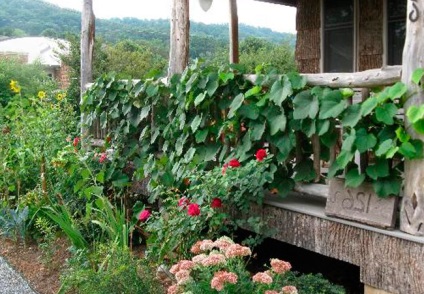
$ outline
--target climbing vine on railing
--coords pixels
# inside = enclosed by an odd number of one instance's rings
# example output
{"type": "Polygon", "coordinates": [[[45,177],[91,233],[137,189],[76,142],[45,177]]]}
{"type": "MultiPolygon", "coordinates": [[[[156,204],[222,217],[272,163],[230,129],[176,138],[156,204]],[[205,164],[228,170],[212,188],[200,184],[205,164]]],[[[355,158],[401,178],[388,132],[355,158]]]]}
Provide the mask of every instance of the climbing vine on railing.
{"type": "Polygon", "coordinates": [[[403,98],[406,93],[406,86],[401,83],[372,93],[371,97],[361,103],[350,104],[349,99],[353,94],[352,89],[333,89],[321,87],[308,87],[304,78],[296,73],[278,75],[272,72],[262,73],[259,66],[254,83],[246,78],[242,68],[234,65],[220,68],[205,67],[198,60],[180,75],[175,76],[166,84],[158,78],[141,81],[118,81],[112,76],[103,76],[87,91],[82,109],[87,115],[87,123],[91,124],[96,119],[100,119],[102,127],[113,126],[111,134],[116,149],[113,164],[116,169],[110,171],[108,176],[112,178],[129,160],[134,163],[139,177],[150,176],[150,186],[153,190],[160,183],[170,187],[178,187],[194,168],[209,169],[217,165],[222,165],[230,159],[236,158],[242,163],[253,156],[258,148],[265,148],[274,155],[270,168],[273,174],[273,181],[264,188],[278,191],[282,196],[293,188],[296,181],[310,181],[318,179],[313,167],[311,137],[317,135],[321,144],[320,159],[330,162],[330,150],[338,143],[340,134],[344,136],[337,157],[332,163],[327,176],[332,177],[344,172],[347,186],[358,186],[365,180],[372,182],[378,196],[398,195],[400,191],[404,158],[412,159],[422,157],[422,141],[410,139],[405,130],[398,111],[403,107],[403,98]],[[371,159],[368,165],[361,170],[354,162],[355,154],[368,154],[371,159]]]}

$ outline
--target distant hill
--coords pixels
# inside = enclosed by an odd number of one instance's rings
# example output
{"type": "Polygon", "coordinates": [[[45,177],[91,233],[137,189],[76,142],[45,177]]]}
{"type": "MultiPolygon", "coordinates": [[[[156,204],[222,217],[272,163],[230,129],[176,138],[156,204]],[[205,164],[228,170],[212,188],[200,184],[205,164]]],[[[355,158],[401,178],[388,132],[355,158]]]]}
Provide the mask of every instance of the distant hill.
{"type": "MultiPolygon", "coordinates": [[[[64,37],[67,33],[80,34],[80,13],[76,11],[62,8],[39,0],[1,0],[0,5],[0,36],[37,36],[41,35],[53,37],[64,37]]],[[[139,40],[158,43],[169,47],[169,37],[170,27],[169,20],[144,20],[133,18],[126,18],[122,19],[96,19],[96,34],[107,42],[115,43],[124,39],[139,40]]],[[[192,22],[190,27],[191,33],[191,56],[195,57],[212,52],[228,44],[228,26],[224,24],[207,24],[192,22]]],[[[261,28],[240,24],[239,29],[239,35],[241,40],[248,37],[260,38],[275,43],[287,42],[293,46],[296,38],[294,34],[275,32],[267,28],[261,28]]]]}

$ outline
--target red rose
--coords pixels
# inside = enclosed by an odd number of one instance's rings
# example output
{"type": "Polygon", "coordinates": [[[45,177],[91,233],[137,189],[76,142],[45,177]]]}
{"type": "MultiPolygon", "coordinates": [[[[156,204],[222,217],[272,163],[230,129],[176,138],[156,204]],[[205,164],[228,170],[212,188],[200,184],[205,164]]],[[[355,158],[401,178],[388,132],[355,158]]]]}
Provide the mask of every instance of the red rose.
{"type": "Polygon", "coordinates": [[[200,215],[200,210],[199,205],[195,203],[192,203],[188,205],[188,209],[187,211],[188,215],[192,216],[196,216],[200,215]]]}
{"type": "Polygon", "coordinates": [[[151,215],[150,211],[145,209],[146,210],[141,211],[138,217],[139,220],[143,222],[147,221],[147,220],[151,215]]]}
{"type": "Polygon", "coordinates": [[[184,208],[190,204],[189,198],[188,200],[186,197],[183,197],[179,199],[178,204],[179,207],[184,207],[184,208]]]}
{"type": "Polygon", "coordinates": [[[213,198],[211,202],[211,208],[221,208],[222,206],[222,202],[220,198],[213,198]]]}
{"type": "Polygon", "coordinates": [[[101,153],[99,160],[100,163],[103,163],[107,158],[107,154],[105,153],[101,153]]]}
{"type": "Polygon", "coordinates": [[[234,168],[239,167],[241,166],[240,162],[236,159],[233,159],[229,161],[229,166],[234,168]]]}
{"type": "Polygon", "coordinates": [[[76,147],[77,147],[78,143],[79,145],[80,139],[79,137],[75,137],[73,141],[73,146],[76,147]]]}
{"type": "Polygon", "coordinates": [[[255,154],[257,160],[259,161],[263,161],[263,160],[267,155],[267,151],[264,149],[260,149],[256,152],[256,156],[255,154]]]}

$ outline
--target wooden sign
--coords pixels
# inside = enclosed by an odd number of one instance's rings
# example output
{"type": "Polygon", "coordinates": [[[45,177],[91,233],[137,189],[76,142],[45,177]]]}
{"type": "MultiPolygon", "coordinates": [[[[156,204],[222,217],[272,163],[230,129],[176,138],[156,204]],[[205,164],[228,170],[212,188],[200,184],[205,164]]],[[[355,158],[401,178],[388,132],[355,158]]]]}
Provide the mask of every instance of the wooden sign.
{"type": "Polygon", "coordinates": [[[346,188],[342,179],[332,179],[330,182],[329,194],[327,199],[325,213],[329,216],[333,216],[345,219],[352,220],[378,227],[385,228],[394,228],[396,219],[397,197],[383,198],[379,198],[374,192],[372,185],[368,183],[363,184],[357,188],[346,188]]]}

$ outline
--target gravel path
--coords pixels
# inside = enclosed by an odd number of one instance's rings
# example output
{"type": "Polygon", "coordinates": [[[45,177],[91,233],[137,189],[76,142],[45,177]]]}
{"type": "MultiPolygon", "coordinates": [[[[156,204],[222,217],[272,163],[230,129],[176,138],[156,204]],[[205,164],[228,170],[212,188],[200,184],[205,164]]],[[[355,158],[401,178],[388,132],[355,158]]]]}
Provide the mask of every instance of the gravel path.
{"type": "Polygon", "coordinates": [[[37,294],[29,286],[27,282],[14,270],[10,266],[1,256],[0,258],[0,294],[37,294]]]}

